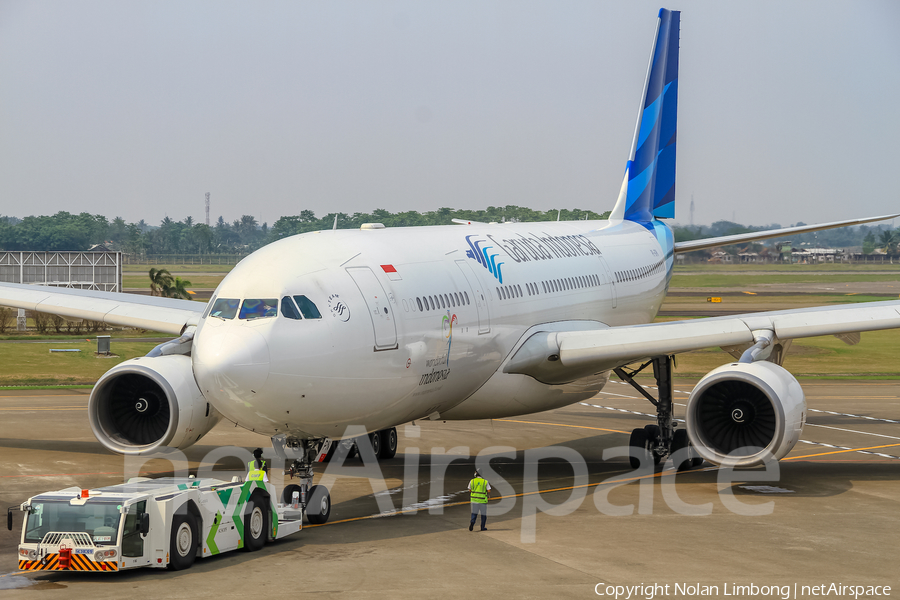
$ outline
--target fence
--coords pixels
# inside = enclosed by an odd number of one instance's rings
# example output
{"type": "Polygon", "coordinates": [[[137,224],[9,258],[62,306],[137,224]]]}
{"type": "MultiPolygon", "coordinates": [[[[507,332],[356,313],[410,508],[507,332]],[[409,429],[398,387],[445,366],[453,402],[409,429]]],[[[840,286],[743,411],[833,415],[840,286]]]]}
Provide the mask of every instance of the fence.
{"type": "Polygon", "coordinates": [[[122,253],[106,251],[92,252],[51,252],[47,251],[33,252],[0,251],[0,281],[10,283],[19,283],[114,292],[122,292],[122,253]]]}
{"type": "Polygon", "coordinates": [[[173,254],[169,255],[124,255],[124,264],[151,265],[171,265],[175,264],[194,265],[235,265],[247,255],[244,254],[173,254]]]}

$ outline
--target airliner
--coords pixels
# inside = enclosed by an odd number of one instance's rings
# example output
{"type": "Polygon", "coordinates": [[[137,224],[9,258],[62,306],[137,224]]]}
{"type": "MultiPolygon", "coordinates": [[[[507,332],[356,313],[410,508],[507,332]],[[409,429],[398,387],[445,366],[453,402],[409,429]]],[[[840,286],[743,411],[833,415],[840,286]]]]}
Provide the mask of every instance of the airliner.
{"type": "Polygon", "coordinates": [[[358,230],[328,230],[298,235],[269,244],[242,260],[223,280],[208,303],[31,285],[0,284],[0,305],[146,329],[179,335],[146,355],[120,363],[100,378],[89,397],[89,422],[98,440],[113,453],[140,454],[164,447],[185,448],[197,442],[222,419],[270,438],[280,447],[300,450],[294,467],[309,478],[312,464],[351,426],[365,427],[376,455],[389,458],[397,451],[396,425],[419,419],[462,420],[502,418],[548,410],[587,400],[602,390],[613,374],[631,384],[656,407],[657,421],[631,432],[632,461],[661,460],[678,452],[678,468],[687,469],[706,461],[745,467],[785,456],[797,442],[808,412],[800,383],[782,366],[792,339],[833,334],[850,343],[859,342],[859,332],[900,327],[900,301],[880,302],[653,323],[670,285],[676,253],[887,219],[892,215],[676,243],[666,220],[674,217],[680,12],[660,10],[633,141],[620,192],[608,220],[528,223],[466,223],[443,226],[391,228],[369,223],[358,230]],[[672,414],[672,359],[677,353],[720,346],[735,358],[704,376],[691,393],[681,428],[672,414]],[[658,383],[656,397],[634,381],[635,373],[650,368],[658,383]]]}

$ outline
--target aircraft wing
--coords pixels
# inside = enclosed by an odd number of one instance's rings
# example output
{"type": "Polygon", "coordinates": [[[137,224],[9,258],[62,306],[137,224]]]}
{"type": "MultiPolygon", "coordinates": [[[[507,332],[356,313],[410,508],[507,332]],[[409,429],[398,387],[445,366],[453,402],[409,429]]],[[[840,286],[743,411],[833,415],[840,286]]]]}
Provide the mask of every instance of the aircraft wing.
{"type": "Polygon", "coordinates": [[[525,374],[550,384],[563,383],[588,375],[656,356],[669,355],[712,347],[746,350],[764,336],[773,342],[816,336],[836,335],[848,343],[856,343],[859,332],[896,328],[900,328],[900,300],[778,311],[771,311],[728,316],[586,330],[550,331],[536,333],[523,343],[508,360],[504,372],[525,374]]]}
{"type": "Polygon", "coordinates": [[[762,231],[681,242],[676,242],[673,250],[677,253],[686,252],[721,246],[755,241],[796,234],[823,230],[886,220],[900,216],[900,214],[890,215],[860,219],[840,221],[815,225],[806,225],[773,230],[762,231]]]}
{"type": "Polygon", "coordinates": [[[842,335],[883,329],[900,328],[900,300],[780,311],[772,311],[729,316],[619,327],[590,331],[577,331],[558,333],[559,359],[564,366],[575,367],[588,364],[617,366],[647,357],[671,354],[717,346],[753,345],[756,331],[771,331],[780,340],[784,340],[827,335],[842,335]]]}
{"type": "Polygon", "coordinates": [[[86,319],[105,323],[109,325],[141,328],[180,335],[187,326],[196,324],[206,307],[205,303],[186,300],[129,294],[22,284],[0,283],[0,306],[19,308],[58,315],[72,319],[86,319]]]}

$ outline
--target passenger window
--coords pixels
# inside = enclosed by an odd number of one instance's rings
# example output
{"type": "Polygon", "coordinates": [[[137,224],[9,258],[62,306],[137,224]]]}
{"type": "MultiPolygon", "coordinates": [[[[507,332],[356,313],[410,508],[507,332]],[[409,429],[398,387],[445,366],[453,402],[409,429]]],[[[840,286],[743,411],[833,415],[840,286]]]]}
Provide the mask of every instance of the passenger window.
{"type": "Polygon", "coordinates": [[[442,309],[446,309],[446,308],[443,297],[439,294],[438,293],[437,297],[442,309]]]}
{"type": "Polygon", "coordinates": [[[449,308],[451,307],[451,303],[449,298],[447,294],[445,293],[443,296],[444,299],[446,303],[446,307],[449,308]]]}
{"type": "Polygon", "coordinates": [[[242,304],[238,319],[248,320],[260,318],[265,318],[277,316],[277,309],[278,301],[275,299],[245,299],[242,304]]]}
{"type": "Polygon", "coordinates": [[[284,317],[295,320],[301,320],[300,314],[290,296],[284,296],[281,301],[281,312],[284,317]]]}
{"type": "Polygon", "coordinates": [[[449,296],[450,303],[455,309],[456,305],[453,294],[452,292],[449,296]]]}
{"type": "Polygon", "coordinates": [[[416,300],[418,307],[419,311],[423,311],[423,309],[422,302],[420,297],[417,297],[416,300]]]}
{"type": "Polygon", "coordinates": [[[294,298],[299,309],[305,319],[318,319],[322,318],[320,313],[315,304],[304,295],[295,295],[294,298]]]}
{"type": "Polygon", "coordinates": [[[470,302],[467,292],[464,291],[465,302],[467,305],[471,303],[470,302]]]}
{"type": "Polygon", "coordinates": [[[429,302],[431,310],[436,310],[436,308],[433,296],[429,296],[429,302]]]}
{"type": "Polygon", "coordinates": [[[460,296],[458,293],[454,293],[455,299],[456,299],[456,303],[458,306],[462,306],[462,304],[460,296]]]}
{"type": "Polygon", "coordinates": [[[211,309],[210,316],[222,319],[232,319],[235,317],[240,301],[237,299],[218,298],[211,309]]]}

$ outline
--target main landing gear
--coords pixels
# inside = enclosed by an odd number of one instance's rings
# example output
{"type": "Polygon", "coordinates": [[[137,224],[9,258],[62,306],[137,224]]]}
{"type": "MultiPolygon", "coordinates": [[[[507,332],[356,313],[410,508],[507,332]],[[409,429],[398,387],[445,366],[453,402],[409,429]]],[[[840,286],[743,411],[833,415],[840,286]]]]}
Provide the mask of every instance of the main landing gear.
{"type": "Polygon", "coordinates": [[[637,450],[638,456],[630,456],[631,468],[638,468],[641,463],[652,459],[654,464],[659,464],[666,456],[678,454],[679,462],[676,470],[681,471],[702,465],[703,460],[694,452],[686,429],[676,429],[676,423],[673,414],[673,387],[672,376],[673,356],[662,356],[653,358],[630,373],[621,368],[614,369],[615,374],[629,384],[657,408],[657,424],[649,424],[633,430],[630,437],[629,445],[637,450]],[[652,364],[658,391],[658,399],[654,397],[632,378],[652,364]],[[687,447],[689,452],[679,452],[687,447]]]}
{"type": "Polygon", "coordinates": [[[359,453],[358,447],[360,443],[365,443],[366,436],[375,456],[379,460],[387,460],[392,459],[396,455],[398,443],[398,436],[396,428],[391,428],[371,433],[364,437],[341,440],[333,443],[331,448],[325,458],[324,461],[330,461],[339,445],[345,448],[347,459],[358,457],[359,453]]]}

